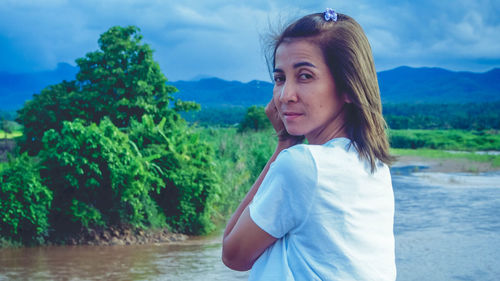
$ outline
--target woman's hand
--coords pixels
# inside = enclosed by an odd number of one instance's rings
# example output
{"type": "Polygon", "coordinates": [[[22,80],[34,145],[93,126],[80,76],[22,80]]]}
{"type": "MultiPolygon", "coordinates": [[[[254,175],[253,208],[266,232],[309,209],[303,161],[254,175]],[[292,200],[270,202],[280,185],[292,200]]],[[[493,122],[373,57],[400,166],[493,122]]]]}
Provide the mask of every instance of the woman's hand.
{"type": "Polygon", "coordinates": [[[271,101],[266,105],[265,112],[268,118],[272,124],[275,131],[278,137],[278,142],[288,143],[290,147],[294,145],[302,142],[305,136],[293,136],[288,133],[283,122],[280,117],[276,106],[272,98],[271,101]]]}

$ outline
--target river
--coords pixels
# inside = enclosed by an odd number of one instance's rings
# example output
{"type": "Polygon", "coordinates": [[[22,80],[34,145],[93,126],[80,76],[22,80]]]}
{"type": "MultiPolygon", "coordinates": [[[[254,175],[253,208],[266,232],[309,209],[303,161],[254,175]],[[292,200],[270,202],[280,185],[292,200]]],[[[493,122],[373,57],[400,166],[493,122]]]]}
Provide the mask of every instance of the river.
{"type": "MultiPolygon", "coordinates": [[[[395,226],[396,248],[396,259],[399,281],[416,280],[476,280],[487,281],[500,280],[500,173],[470,174],[410,173],[411,168],[403,168],[393,169],[393,182],[396,204],[395,226]]],[[[203,280],[246,280],[249,272],[237,272],[226,269],[220,260],[221,245],[219,234],[207,237],[197,238],[176,244],[124,246],[58,246],[11,249],[0,249],[0,280],[203,280]]]]}

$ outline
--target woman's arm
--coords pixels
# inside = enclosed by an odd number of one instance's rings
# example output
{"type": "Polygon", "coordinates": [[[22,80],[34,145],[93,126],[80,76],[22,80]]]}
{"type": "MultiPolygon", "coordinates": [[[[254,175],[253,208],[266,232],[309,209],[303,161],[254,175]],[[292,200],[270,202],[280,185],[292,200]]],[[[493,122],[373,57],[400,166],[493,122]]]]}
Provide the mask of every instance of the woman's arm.
{"type": "Polygon", "coordinates": [[[222,259],[225,265],[235,270],[246,270],[250,269],[255,261],[264,251],[268,247],[276,241],[276,239],[263,230],[254,223],[250,216],[248,206],[253,199],[260,186],[268,172],[270,166],[281,151],[294,145],[302,141],[302,138],[283,134],[284,128],[283,124],[277,115],[277,111],[272,100],[266,107],[266,113],[279,136],[278,144],[275,151],[269,160],[259,176],[229,221],[226,227],[223,238],[223,248],[222,259]]]}

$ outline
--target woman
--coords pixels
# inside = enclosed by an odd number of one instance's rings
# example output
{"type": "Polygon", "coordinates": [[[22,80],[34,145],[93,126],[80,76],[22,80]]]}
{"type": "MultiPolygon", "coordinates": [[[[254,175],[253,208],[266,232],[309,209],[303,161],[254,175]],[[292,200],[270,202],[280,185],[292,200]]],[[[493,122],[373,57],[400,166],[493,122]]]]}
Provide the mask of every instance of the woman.
{"type": "Polygon", "coordinates": [[[223,238],[223,262],[234,270],[251,270],[250,280],[395,280],[396,275],[393,231],[394,201],[390,174],[388,166],[392,160],[386,134],[376,73],[368,40],[358,23],[348,16],[327,9],[324,13],[310,14],[289,25],[275,40],[271,61],[275,83],[272,99],[265,111],[279,136],[277,148],[260,175],[228,223],[223,238]],[[302,136],[307,139],[308,144],[301,144],[302,136]]]}

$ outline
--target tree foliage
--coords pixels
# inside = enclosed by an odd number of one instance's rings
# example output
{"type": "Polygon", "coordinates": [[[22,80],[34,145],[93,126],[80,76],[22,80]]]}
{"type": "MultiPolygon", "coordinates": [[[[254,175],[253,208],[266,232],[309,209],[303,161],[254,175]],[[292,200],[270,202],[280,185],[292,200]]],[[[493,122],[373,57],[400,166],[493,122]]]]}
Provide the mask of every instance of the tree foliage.
{"type": "Polygon", "coordinates": [[[135,26],[123,27],[116,26],[111,28],[101,36],[98,42],[100,50],[88,53],[85,57],[75,60],[80,69],[77,75],[77,80],[80,87],[82,103],[90,107],[84,109],[88,114],[87,121],[98,122],[105,116],[109,117],[117,127],[127,127],[132,119],[138,120],[145,114],[149,114],[158,118],[168,110],[169,102],[174,99],[171,94],[177,91],[173,86],[167,86],[165,76],[161,73],[159,65],[153,59],[153,53],[149,46],[141,43],[142,36],[138,33],[139,29],[135,26]]]}
{"type": "Polygon", "coordinates": [[[270,128],[271,124],[266,116],[264,107],[260,106],[252,106],[247,109],[247,112],[244,118],[240,123],[238,130],[240,132],[251,130],[258,131],[270,128]]]}
{"type": "Polygon", "coordinates": [[[219,187],[218,180],[213,161],[214,154],[210,145],[201,140],[198,133],[190,132],[185,122],[177,123],[171,118],[164,117],[157,125],[151,116],[144,115],[141,122],[133,122],[130,130],[130,139],[136,144],[145,157],[153,157],[152,163],[161,169],[161,177],[165,184],[153,197],[165,213],[168,224],[178,231],[194,234],[206,233],[212,230],[214,226],[210,220],[211,209],[219,187]]]}
{"type": "Polygon", "coordinates": [[[28,101],[22,109],[18,111],[18,116],[17,121],[24,126],[23,137],[21,144],[22,150],[26,151],[31,155],[36,155],[42,148],[42,138],[45,132],[50,129],[60,131],[62,127],[62,122],[68,120],[72,120],[76,118],[85,118],[84,112],[80,111],[78,105],[77,88],[76,81],[68,82],[64,81],[58,84],[49,86],[42,90],[40,94],[35,94],[32,100],[28,101]]]}
{"type": "Polygon", "coordinates": [[[478,150],[500,150],[500,136],[497,131],[475,131],[453,130],[389,130],[389,139],[392,148],[409,148],[413,149],[422,148],[438,149],[443,150],[467,150],[471,151],[478,150]]]}
{"type": "Polygon", "coordinates": [[[45,237],[49,228],[48,218],[49,210],[51,205],[53,194],[45,185],[43,185],[38,172],[38,166],[27,154],[24,154],[10,161],[0,172],[0,236],[17,241],[28,243],[33,243],[45,237]]]}
{"type": "MultiPolygon", "coordinates": [[[[47,87],[24,106],[18,113],[17,121],[25,127],[22,149],[29,151],[31,155],[37,154],[41,148],[41,138],[46,130],[53,129],[60,131],[63,121],[71,121],[78,118],[89,123],[99,123],[102,118],[107,117],[119,128],[127,127],[132,119],[138,120],[145,114],[153,116],[154,120],[158,121],[172,110],[168,104],[175,99],[172,94],[177,91],[175,87],[166,85],[167,78],[161,73],[159,65],[153,59],[153,52],[149,45],[140,43],[142,38],[137,27],[133,26],[123,27],[116,26],[103,33],[98,41],[99,50],[87,53],[84,57],[76,60],[79,70],[75,80],[47,87]]],[[[174,109],[180,111],[199,108],[195,103],[189,102],[176,101],[174,109]]]]}
{"type": "Polygon", "coordinates": [[[490,103],[444,104],[385,104],[383,107],[384,116],[388,124],[391,129],[450,129],[475,130],[500,129],[500,102],[492,102],[490,103]]]}
{"type": "MultiPolygon", "coordinates": [[[[141,228],[169,226],[179,231],[196,234],[205,233],[213,229],[211,218],[212,205],[219,186],[219,179],[213,168],[213,152],[208,144],[200,140],[199,135],[192,132],[180,115],[180,111],[199,109],[199,105],[193,102],[177,100],[171,95],[177,90],[172,86],[166,85],[166,79],[153,59],[153,52],[147,44],[143,44],[137,26],[112,27],[98,38],[99,49],[76,60],[79,70],[75,80],[62,82],[45,88],[19,111],[17,121],[24,126],[24,138],[21,142],[21,149],[40,159],[42,166],[39,172],[41,183],[53,192],[52,208],[49,215],[50,233],[60,239],[86,228],[105,227],[126,224],[141,228]]],[[[27,202],[26,208],[30,208],[31,203],[27,202]]]]}
{"type": "Polygon", "coordinates": [[[115,225],[125,223],[140,227],[151,226],[164,226],[164,220],[161,216],[154,201],[149,196],[150,192],[163,185],[163,181],[152,171],[153,167],[140,153],[129,140],[127,135],[119,130],[108,119],[104,119],[99,125],[93,124],[86,126],[80,119],[73,122],[65,121],[60,133],[52,129],[46,132],[43,138],[44,147],[39,156],[42,162],[41,175],[46,185],[54,191],[53,211],[51,215],[51,224],[56,232],[67,233],[78,231],[83,227],[91,227],[115,225]]]}

